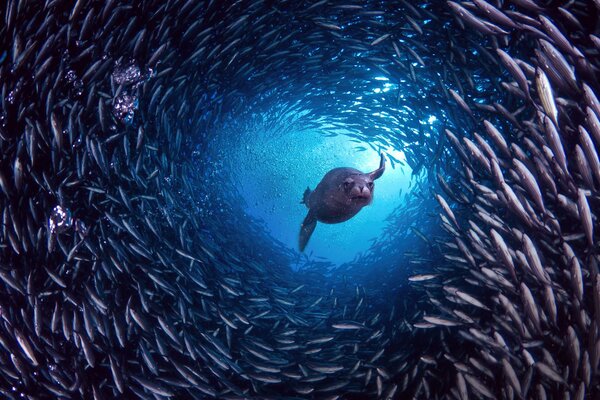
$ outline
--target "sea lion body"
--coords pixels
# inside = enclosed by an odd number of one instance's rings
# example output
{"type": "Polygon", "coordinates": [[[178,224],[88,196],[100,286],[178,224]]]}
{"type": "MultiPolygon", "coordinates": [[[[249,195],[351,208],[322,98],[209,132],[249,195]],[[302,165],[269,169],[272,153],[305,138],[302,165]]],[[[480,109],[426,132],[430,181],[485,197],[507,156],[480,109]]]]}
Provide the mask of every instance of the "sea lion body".
{"type": "Polygon", "coordinates": [[[340,192],[339,185],[349,176],[363,174],[359,171],[352,168],[335,168],[327,173],[314,190],[310,192],[307,201],[307,207],[311,210],[318,221],[321,222],[331,224],[343,222],[351,218],[359,212],[365,204],[361,202],[354,202],[340,192]]]}
{"type": "Polygon", "coordinates": [[[353,168],[342,167],[330,170],[322,179],[313,192],[308,187],[304,193],[303,202],[309,210],[301,226],[299,241],[299,249],[303,251],[318,221],[329,224],[340,223],[346,221],[354,216],[365,206],[372,202],[374,187],[374,180],[378,178],[383,174],[385,167],[385,159],[382,153],[379,168],[371,173],[364,173],[353,168]]]}

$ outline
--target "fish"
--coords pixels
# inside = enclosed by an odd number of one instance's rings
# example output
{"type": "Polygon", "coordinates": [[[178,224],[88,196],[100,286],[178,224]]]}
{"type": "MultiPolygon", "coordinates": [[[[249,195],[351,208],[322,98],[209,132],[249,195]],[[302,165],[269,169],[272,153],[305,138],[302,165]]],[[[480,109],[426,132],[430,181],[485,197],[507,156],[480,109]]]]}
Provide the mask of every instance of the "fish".
{"type": "Polygon", "coordinates": [[[423,319],[428,322],[434,325],[445,326],[450,327],[460,325],[458,322],[439,317],[431,316],[424,316],[423,319]]]}
{"type": "Polygon", "coordinates": [[[558,111],[557,107],[555,103],[554,96],[550,82],[548,78],[542,69],[538,67],[536,70],[536,86],[539,97],[542,104],[542,107],[545,113],[551,120],[555,126],[558,126],[558,111]]]}
{"type": "Polygon", "coordinates": [[[412,282],[418,282],[427,281],[433,279],[437,277],[437,275],[433,274],[422,274],[420,275],[415,275],[408,278],[409,281],[412,282]]]}
{"type": "Polygon", "coordinates": [[[447,1],[448,4],[452,9],[460,18],[461,20],[465,22],[477,31],[483,34],[492,35],[503,33],[507,33],[498,27],[489,22],[485,22],[480,19],[458,3],[451,1],[447,1]]]}
{"type": "Polygon", "coordinates": [[[332,328],[342,330],[352,330],[365,329],[365,327],[363,324],[353,321],[340,321],[342,322],[332,324],[332,328]]]}

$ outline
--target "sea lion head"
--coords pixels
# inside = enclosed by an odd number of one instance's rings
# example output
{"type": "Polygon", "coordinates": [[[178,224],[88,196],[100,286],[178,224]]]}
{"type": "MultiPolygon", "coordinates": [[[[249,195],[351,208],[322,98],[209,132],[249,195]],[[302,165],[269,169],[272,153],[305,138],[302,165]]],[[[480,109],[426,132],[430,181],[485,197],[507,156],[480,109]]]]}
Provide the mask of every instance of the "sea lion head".
{"type": "Polygon", "coordinates": [[[374,181],[380,177],[383,173],[385,168],[385,162],[382,154],[379,168],[369,173],[361,173],[357,171],[350,174],[343,180],[339,187],[346,199],[346,204],[353,204],[361,206],[369,205],[372,202],[374,190],[374,181]]]}
{"type": "Polygon", "coordinates": [[[373,197],[374,183],[368,174],[352,174],[345,178],[340,187],[346,197],[347,201],[359,205],[367,205],[371,203],[373,197]]]}

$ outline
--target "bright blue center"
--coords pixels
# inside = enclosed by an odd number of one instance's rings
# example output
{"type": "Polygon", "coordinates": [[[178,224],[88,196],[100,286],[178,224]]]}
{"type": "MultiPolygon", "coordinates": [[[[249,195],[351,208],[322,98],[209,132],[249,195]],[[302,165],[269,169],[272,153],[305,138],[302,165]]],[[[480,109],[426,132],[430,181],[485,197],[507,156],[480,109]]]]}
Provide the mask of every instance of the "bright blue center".
{"type": "MultiPolygon", "coordinates": [[[[303,193],[307,186],[313,190],[328,171],[337,167],[352,167],[364,172],[369,172],[378,168],[380,158],[377,152],[364,143],[358,143],[343,135],[327,137],[316,130],[297,130],[276,134],[266,131],[250,133],[248,137],[263,138],[248,142],[233,155],[238,175],[238,189],[246,204],[246,212],[251,216],[263,221],[266,230],[274,239],[297,251],[300,225],[307,213],[306,205],[300,203],[303,193]]],[[[410,186],[411,170],[404,162],[404,156],[402,152],[389,148],[383,151],[400,162],[395,162],[386,156],[386,170],[382,177],[375,181],[374,199],[371,205],[364,207],[353,219],[337,224],[318,223],[304,253],[309,257],[320,258],[339,264],[352,260],[361,252],[368,250],[373,239],[380,235],[386,224],[386,219],[401,202],[400,194],[408,191],[410,186]]]]}

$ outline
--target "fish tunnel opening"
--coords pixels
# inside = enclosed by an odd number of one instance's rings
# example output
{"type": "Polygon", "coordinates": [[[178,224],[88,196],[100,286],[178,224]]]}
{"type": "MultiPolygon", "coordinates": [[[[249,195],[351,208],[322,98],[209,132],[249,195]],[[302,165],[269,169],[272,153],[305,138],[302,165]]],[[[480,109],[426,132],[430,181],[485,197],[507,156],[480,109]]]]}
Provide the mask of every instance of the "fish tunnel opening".
{"type": "MultiPolygon", "coordinates": [[[[433,149],[422,148],[441,135],[440,119],[448,119],[447,113],[433,102],[428,103],[426,90],[410,80],[407,70],[395,77],[385,76],[369,62],[367,57],[358,51],[344,54],[344,49],[331,49],[340,55],[329,58],[330,70],[314,70],[312,78],[284,75],[275,87],[259,88],[250,93],[244,93],[244,101],[237,100],[236,111],[217,121],[210,127],[209,144],[201,144],[204,160],[218,160],[218,173],[197,169],[199,175],[208,174],[216,178],[211,181],[220,183],[212,193],[230,206],[235,203],[235,210],[230,212],[253,220],[279,249],[284,247],[289,266],[295,270],[318,263],[324,271],[331,271],[343,264],[362,259],[377,246],[377,238],[399,227],[403,231],[425,231],[429,228],[425,220],[397,225],[394,214],[417,184],[427,180],[428,166],[442,156],[443,148],[439,144],[433,149]],[[320,224],[304,253],[298,254],[298,241],[300,225],[307,211],[301,201],[303,192],[309,185],[313,189],[327,171],[336,167],[353,167],[365,172],[377,169],[380,154],[385,154],[386,172],[377,182],[373,203],[348,221],[340,224],[320,224]],[[428,160],[423,159],[425,152],[433,152],[428,160]]],[[[397,241],[397,258],[412,246],[413,240],[397,241]]],[[[288,66],[291,74],[307,67],[301,60],[288,66]]],[[[244,232],[237,225],[226,228],[230,232],[244,232]]],[[[255,234],[239,238],[251,242],[257,238],[255,234]]],[[[412,60],[411,68],[423,70],[423,66],[412,60]]],[[[200,161],[199,164],[213,170],[214,165],[200,161]]],[[[204,178],[200,178],[199,187],[204,186],[204,178]]],[[[389,257],[390,264],[395,264],[394,257],[389,257]]]]}
{"type": "MultiPolygon", "coordinates": [[[[373,207],[367,207],[352,219],[342,224],[320,224],[305,252],[307,257],[328,261],[337,265],[351,261],[361,253],[368,251],[373,241],[385,228],[389,216],[402,201],[402,195],[410,191],[412,172],[401,151],[367,143],[352,137],[352,131],[339,127],[334,130],[323,121],[307,125],[303,120],[301,110],[287,110],[284,115],[269,120],[269,111],[253,119],[251,124],[244,124],[240,142],[234,148],[229,145],[228,174],[248,215],[261,221],[272,239],[280,242],[290,249],[297,251],[300,225],[307,213],[307,207],[300,202],[304,189],[309,186],[313,189],[326,172],[340,166],[352,167],[365,172],[376,169],[379,162],[379,151],[384,152],[387,165],[386,173],[378,180],[373,207]]],[[[229,137],[242,126],[222,133],[229,137]]],[[[296,265],[306,262],[298,254],[296,265]]]]}
{"type": "Polygon", "coordinates": [[[2,398],[277,399],[358,399],[579,398],[598,398],[600,310],[597,248],[600,127],[600,40],[598,2],[537,0],[407,1],[241,1],[45,2],[7,0],[0,8],[0,214],[0,391],[2,398]],[[376,183],[374,202],[345,224],[318,226],[304,254],[297,250],[297,230],[306,210],[299,202],[306,186],[313,188],[327,171],[340,165],[370,171],[377,167],[380,152],[386,156],[386,172],[376,183]]]}

